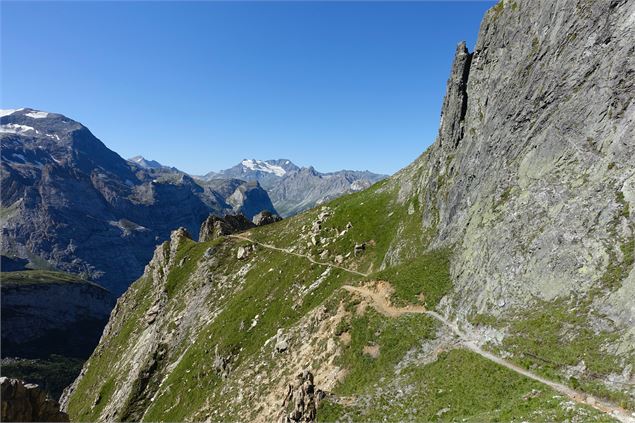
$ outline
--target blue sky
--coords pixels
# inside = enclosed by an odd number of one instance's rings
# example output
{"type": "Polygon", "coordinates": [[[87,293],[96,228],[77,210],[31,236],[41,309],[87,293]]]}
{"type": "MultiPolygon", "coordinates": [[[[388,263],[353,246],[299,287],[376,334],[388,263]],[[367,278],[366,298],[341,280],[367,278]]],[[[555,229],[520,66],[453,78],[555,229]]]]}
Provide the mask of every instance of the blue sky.
{"type": "Polygon", "coordinates": [[[288,158],[300,165],[312,165],[323,172],[345,168],[393,173],[411,162],[435,140],[442,101],[456,43],[464,39],[472,51],[483,14],[494,2],[72,2],[1,2],[2,108],[28,107],[62,113],[84,124],[109,147],[124,157],[140,154],[194,174],[230,167],[244,158],[288,158]]]}

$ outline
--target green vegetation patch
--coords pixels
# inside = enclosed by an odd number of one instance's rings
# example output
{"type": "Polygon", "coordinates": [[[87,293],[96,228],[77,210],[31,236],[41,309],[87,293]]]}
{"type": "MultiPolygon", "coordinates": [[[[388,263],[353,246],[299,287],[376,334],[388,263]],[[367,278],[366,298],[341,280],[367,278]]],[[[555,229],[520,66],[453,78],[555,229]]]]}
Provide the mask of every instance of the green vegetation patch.
{"type": "Polygon", "coordinates": [[[129,306],[126,310],[120,310],[116,321],[111,323],[111,333],[106,344],[100,343],[89,360],[89,365],[85,374],[80,381],[75,395],[71,397],[68,408],[68,413],[72,420],[85,421],[97,421],[104,406],[108,403],[117,383],[122,383],[128,376],[125,369],[118,368],[114,371],[118,363],[113,363],[113,357],[118,357],[133,342],[137,339],[136,334],[145,328],[143,317],[151,305],[152,298],[149,294],[153,283],[152,279],[142,277],[131,285],[124,297],[129,306]]]}
{"type": "MultiPolygon", "coordinates": [[[[403,204],[397,203],[397,188],[387,189],[388,180],[382,180],[366,190],[338,198],[326,204],[332,213],[322,224],[322,228],[318,236],[320,241],[318,245],[310,247],[308,252],[316,257],[324,250],[328,251],[330,260],[339,255],[345,257],[343,266],[365,272],[370,272],[380,267],[388,250],[397,237],[404,241],[410,241],[412,248],[405,249],[413,258],[418,253],[424,251],[431,236],[430,231],[421,228],[420,205],[417,198],[411,199],[403,204]],[[353,255],[355,244],[365,244],[365,249],[358,255],[353,255]],[[407,214],[409,206],[420,213],[407,214]],[[322,245],[325,239],[329,240],[328,245],[322,245]]],[[[253,239],[283,248],[294,246],[305,249],[304,242],[298,243],[300,236],[311,230],[313,224],[318,218],[323,206],[319,206],[300,215],[284,220],[278,224],[255,229],[250,232],[253,239]]]]}
{"type": "MultiPolygon", "coordinates": [[[[633,401],[624,393],[617,391],[610,391],[600,383],[599,379],[613,373],[621,374],[626,364],[622,359],[605,351],[604,346],[614,342],[620,337],[620,332],[614,329],[594,329],[589,318],[600,319],[604,317],[590,311],[587,304],[577,304],[561,299],[551,302],[540,302],[513,319],[508,329],[509,335],[503,340],[502,349],[512,353],[514,361],[524,367],[529,368],[551,379],[559,380],[571,386],[620,403],[629,408],[633,408],[633,401]],[[581,377],[573,379],[566,378],[563,373],[567,366],[577,366],[583,360],[586,368],[581,377]]],[[[635,367],[635,351],[631,351],[629,362],[635,367]]]]}
{"type": "Polygon", "coordinates": [[[2,285],[9,285],[13,284],[18,285],[40,284],[53,283],[91,283],[75,275],[63,272],[40,270],[24,270],[26,271],[2,272],[0,277],[2,285]]]}
{"type": "MultiPolygon", "coordinates": [[[[299,296],[300,291],[308,289],[326,270],[325,266],[314,264],[303,258],[259,247],[250,259],[242,261],[235,258],[236,247],[247,244],[243,241],[232,241],[226,243],[227,249],[219,257],[219,262],[232,264],[224,271],[235,273],[242,267],[249,265],[244,284],[230,295],[223,304],[222,311],[206,326],[197,333],[196,340],[184,350],[183,358],[166,379],[161,390],[143,418],[149,421],[181,421],[205,407],[211,408],[227,406],[227,399],[219,391],[222,386],[222,376],[214,366],[215,353],[224,358],[229,369],[235,369],[250,357],[259,354],[266,341],[275,335],[278,329],[285,329],[295,324],[315,307],[323,303],[342,283],[351,281],[348,273],[335,269],[331,270],[319,285],[303,296],[299,296]],[[183,387],[190,387],[186,393],[183,387]]],[[[209,245],[204,242],[202,250],[209,245]]]]}
{"type": "Polygon", "coordinates": [[[323,421],[335,421],[343,416],[349,417],[354,421],[457,421],[484,422],[509,421],[569,421],[573,418],[596,421],[614,421],[610,418],[590,408],[567,404],[567,400],[546,386],[511,371],[465,349],[455,349],[448,352],[441,352],[433,363],[421,366],[410,366],[402,371],[398,383],[392,384],[390,379],[383,381],[381,390],[375,390],[371,399],[361,396],[350,406],[324,401],[318,411],[318,420],[323,421]]]}
{"type": "Polygon", "coordinates": [[[66,386],[70,385],[79,374],[83,364],[84,360],[76,358],[65,357],[58,355],[51,355],[48,359],[41,359],[4,358],[1,363],[0,370],[0,376],[20,379],[30,383],[38,384],[42,389],[48,393],[51,398],[57,400],[66,386]]]}
{"type": "Polygon", "coordinates": [[[388,268],[372,275],[372,279],[389,281],[394,289],[392,299],[395,304],[418,304],[423,297],[423,303],[426,307],[431,309],[435,307],[441,299],[445,295],[452,289],[452,282],[450,272],[450,249],[441,249],[426,253],[420,257],[406,263],[388,268]]]}
{"type": "Polygon", "coordinates": [[[615,290],[620,288],[624,279],[628,276],[635,262],[635,236],[619,244],[619,247],[622,254],[622,257],[621,261],[616,253],[613,249],[609,249],[609,262],[605,271],[600,280],[603,286],[611,290],[615,290]]]}
{"type": "MultiPolygon", "coordinates": [[[[607,267],[604,273],[600,279],[602,286],[612,291],[619,289],[623,281],[628,275],[632,269],[635,262],[635,237],[632,236],[625,239],[619,236],[617,232],[617,227],[623,219],[629,219],[630,215],[630,204],[625,200],[624,195],[621,191],[616,191],[616,201],[620,206],[618,212],[612,220],[609,232],[614,243],[618,245],[621,253],[622,257],[620,258],[612,245],[608,245],[608,251],[609,259],[607,267]]],[[[635,230],[631,224],[631,232],[635,230]]]]}
{"type": "Polygon", "coordinates": [[[468,316],[468,320],[472,325],[477,326],[483,326],[498,327],[501,323],[499,319],[491,314],[483,313],[473,313],[468,316]]]}
{"type": "Polygon", "coordinates": [[[366,311],[363,316],[355,316],[344,329],[348,330],[351,336],[351,342],[344,347],[342,355],[338,358],[338,363],[341,367],[346,368],[348,372],[343,382],[336,387],[335,393],[347,395],[363,392],[369,387],[376,383],[383,377],[391,377],[394,373],[394,367],[402,359],[406,352],[418,345],[423,340],[433,338],[436,332],[437,322],[425,315],[417,314],[404,315],[397,318],[387,318],[379,314],[372,308],[366,311]],[[364,352],[365,348],[373,352],[376,356],[364,352]]]}

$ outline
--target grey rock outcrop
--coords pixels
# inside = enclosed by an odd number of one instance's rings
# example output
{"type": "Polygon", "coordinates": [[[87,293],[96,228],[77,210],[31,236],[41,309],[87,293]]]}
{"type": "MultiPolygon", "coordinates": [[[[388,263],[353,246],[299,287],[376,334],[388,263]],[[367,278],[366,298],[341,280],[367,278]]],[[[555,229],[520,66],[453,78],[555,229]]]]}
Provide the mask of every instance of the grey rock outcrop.
{"type": "Polygon", "coordinates": [[[440,147],[448,145],[450,150],[456,148],[464,133],[464,121],[467,108],[467,84],[472,57],[467,48],[465,42],[461,42],[457,47],[453,64],[450,76],[447,82],[446,93],[442,108],[442,112],[438,138],[440,147]]]}
{"type": "Polygon", "coordinates": [[[317,417],[317,411],[320,401],[324,398],[325,394],[321,390],[317,390],[314,384],[314,376],[310,371],[306,370],[297,375],[293,383],[288,385],[286,394],[282,404],[282,409],[279,423],[306,422],[315,422],[317,417]]]}
{"type": "Polygon", "coordinates": [[[271,224],[282,220],[282,218],[276,214],[274,214],[268,211],[262,211],[253,217],[252,222],[257,226],[261,226],[271,224]]]}
{"type": "MultiPolygon", "coordinates": [[[[436,232],[430,248],[455,245],[452,271],[457,295],[442,304],[461,318],[476,311],[497,315],[503,311],[538,299],[549,301],[557,297],[579,296],[598,289],[594,305],[625,326],[634,328],[635,277],[630,250],[635,234],[634,194],[635,132],[634,72],[635,66],[635,28],[632,24],[635,8],[633,1],[505,1],[490,9],[483,20],[474,53],[468,53],[463,43],[458,46],[442,112],[442,121],[437,141],[425,154],[390,180],[385,189],[399,189],[398,200],[420,215],[424,229],[436,232]],[[619,276],[610,269],[621,268],[619,276]]],[[[407,260],[414,244],[395,238],[384,260],[383,267],[407,260]]]]}
{"type": "Polygon", "coordinates": [[[249,254],[249,249],[246,248],[242,246],[240,246],[237,251],[237,253],[236,258],[239,260],[243,260],[247,258],[249,254]]]}
{"type": "Polygon", "coordinates": [[[1,413],[0,420],[4,422],[69,422],[68,414],[60,411],[58,403],[48,398],[38,385],[32,384],[26,384],[21,380],[4,377],[0,377],[1,401],[1,413]]]}
{"type": "Polygon", "coordinates": [[[240,214],[238,215],[227,215],[224,217],[220,217],[211,215],[202,223],[199,233],[199,241],[202,242],[212,240],[219,237],[246,230],[247,230],[256,226],[244,216],[240,214]]]}
{"type": "Polygon", "coordinates": [[[276,351],[280,353],[285,351],[289,348],[289,344],[284,333],[282,329],[278,329],[276,336],[276,343],[274,347],[276,351]]]}

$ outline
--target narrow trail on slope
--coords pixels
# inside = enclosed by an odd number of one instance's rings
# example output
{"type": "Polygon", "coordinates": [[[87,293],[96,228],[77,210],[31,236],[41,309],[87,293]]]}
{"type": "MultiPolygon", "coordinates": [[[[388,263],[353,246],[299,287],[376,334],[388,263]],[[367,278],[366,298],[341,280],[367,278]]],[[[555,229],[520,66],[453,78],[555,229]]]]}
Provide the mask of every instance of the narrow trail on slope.
{"type": "Polygon", "coordinates": [[[383,288],[386,285],[380,284],[377,292],[361,287],[346,285],[342,286],[347,291],[359,294],[371,300],[371,305],[381,314],[391,317],[398,317],[405,314],[424,314],[428,311],[422,306],[409,305],[409,306],[397,308],[392,305],[389,300],[391,292],[389,289],[383,288]]]}
{"type": "MultiPolygon", "coordinates": [[[[469,337],[454,324],[436,312],[428,310],[421,306],[394,307],[390,302],[391,287],[386,283],[380,283],[376,292],[365,287],[346,285],[342,286],[345,290],[361,295],[371,300],[371,304],[378,312],[389,317],[398,317],[405,314],[427,314],[451,329],[454,334],[461,339],[463,346],[485,358],[524,376],[548,386],[578,403],[586,405],[607,414],[623,423],[635,423],[635,415],[629,415],[628,411],[616,405],[575,390],[563,384],[549,380],[480,348],[474,341],[475,337],[469,337]]],[[[268,244],[259,242],[242,235],[233,234],[228,236],[256,244],[269,249],[304,258],[314,264],[336,268],[360,276],[368,277],[368,274],[329,263],[316,261],[311,256],[294,252],[268,244]]]]}
{"type": "Polygon", "coordinates": [[[455,325],[436,312],[426,309],[422,306],[410,306],[398,308],[391,305],[389,298],[390,291],[380,288],[378,292],[362,287],[343,285],[344,290],[361,295],[371,301],[371,305],[379,312],[389,317],[397,317],[408,313],[429,315],[451,329],[454,334],[461,339],[461,344],[470,350],[485,358],[524,376],[546,385],[558,392],[567,396],[578,403],[590,406],[615,418],[624,423],[634,423],[635,419],[624,409],[611,403],[598,399],[573,389],[563,384],[549,380],[480,348],[475,342],[455,325]]]}
{"type": "Polygon", "coordinates": [[[251,242],[251,243],[259,245],[265,248],[304,258],[313,263],[318,265],[330,267],[342,270],[346,272],[360,276],[368,277],[369,274],[350,269],[330,263],[317,261],[311,257],[311,256],[294,252],[287,249],[281,248],[268,244],[256,241],[244,236],[236,234],[231,234],[230,237],[239,239],[251,242]]]}

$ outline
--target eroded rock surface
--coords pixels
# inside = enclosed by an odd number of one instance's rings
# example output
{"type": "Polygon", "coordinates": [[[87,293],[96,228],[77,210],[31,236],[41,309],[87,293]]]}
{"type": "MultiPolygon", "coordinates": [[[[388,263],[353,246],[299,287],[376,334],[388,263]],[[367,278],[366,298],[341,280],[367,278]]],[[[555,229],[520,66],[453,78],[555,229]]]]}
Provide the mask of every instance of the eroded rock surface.
{"type": "Polygon", "coordinates": [[[210,215],[203,223],[200,229],[199,236],[199,240],[202,242],[208,241],[223,236],[253,228],[256,225],[250,221],[242,214],[236,215],[228,215],[221,217],[210,215]]]}
{"type": "Polygon", "coordinates": [[[324,398],[325,394],[315,387],[313,374],[307,370],[296,375],[295,380],[288,385],[286,394],[283,402],[281,415],[278,423],[305,422],[316,422],[317,410],[320,401],[324,398]]]}
{"type": "Polygon", "coordinates": [[[38,385],[32,384],[26,384],[21,380],[4,377],[0,377],[1,400],[1,416],[0,420],[6,422],[69,422],[68,414],[60,411],[58,403],[48,398],[38,385]]]}
{"type": "Polygon", "coordinates": [[[276,214],[274,214],[268,211],[262,211],[253,217],[252,222],[257,226],[261,226],[277,222],[283,219],[276,214]]]}

